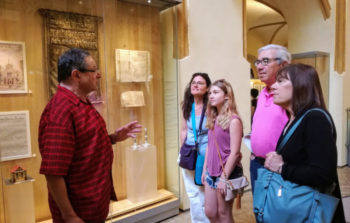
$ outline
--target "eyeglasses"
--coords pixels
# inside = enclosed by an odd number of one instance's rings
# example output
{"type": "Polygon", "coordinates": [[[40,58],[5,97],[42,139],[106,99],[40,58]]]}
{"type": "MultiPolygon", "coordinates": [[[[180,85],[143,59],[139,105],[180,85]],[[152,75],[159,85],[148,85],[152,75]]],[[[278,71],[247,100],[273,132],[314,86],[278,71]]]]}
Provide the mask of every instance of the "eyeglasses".
{"type": "Polygon", "coordinates": [[[263,64],[261,65],[266,66],[272,62],[272,61],[281,60],[281,58],[262,58],[262,60],[256,60],[254,63],[254,64],[256,67],[260,64],[263,64]]]}
{"type": "Polygon", "coordinates": [[[92,69],[79,68],[78,70],[83,73],[90,72],[95,73],[96,72],[100,72],[99,69],[91,70],[92,69]]]}
{"type": "Polygon", "coordinates": [[[198,85],[202,86],[206,84],[206,83],[198,81],[197,82],[193,81],[192,80],[191,85],[198,85]]]}

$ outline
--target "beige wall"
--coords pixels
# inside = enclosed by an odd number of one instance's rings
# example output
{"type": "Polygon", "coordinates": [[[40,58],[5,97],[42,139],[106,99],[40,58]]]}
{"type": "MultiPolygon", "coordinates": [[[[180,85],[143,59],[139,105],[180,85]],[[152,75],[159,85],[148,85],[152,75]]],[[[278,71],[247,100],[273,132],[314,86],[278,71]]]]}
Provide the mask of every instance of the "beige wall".
{"type": "Polygon", "coordinates": [[[319,51],[328,52],[330,55],[330,67],[329,90],[329,110],[334,120],[338,134],[337,140],[338,154],[338,165],[345,165],[345,152],[343,132],[344,130],[343,125],[344,121],[343,94],[343,76],[334,71],[334,42],[335,36],[334,32],[335,28],[335,0],[330,0],[331,8],[331,17],[325,21],[318,1],[308,1],[300,0],[288,1],[284,0],[279,2],[281,8],[288,24],[288,39],[289,49],[291,53],[299,53],[311,51],[319,51]]]}
{"type": "Polygon", "coordinates": [[[256,57],[258,57],[258,53],[257,52],[259,48],[265,45],[263,41],[256,35],[254,35],[250,34],[252,35],[247,35],[247,54],[254,55],[256,57]]]}
{"type": "MultiPolygon", "coordinates": [[[[179,90],[180,98],[182,98],[185,87],[189,81],[192,74],[196,72],[207,72],[213,81],[223,77],[230,82],[234,90],[235,95],[239,111],[243,120],[245,134],[250,131],[250,101],[249,88],[250,66],[243,56],[242,27],[242,1],[222,0],[219,3],[215,3],[211,0],[189,0],[188,5],[189,47],[189,56],[179,61],[179,79],[180,77],[179,90]]],[[[249,165],[248,161],[249,155],[248,150],[242,146],[243,157],[243,161],[245,169],[245,174],[249,175],[249,165]]]]}

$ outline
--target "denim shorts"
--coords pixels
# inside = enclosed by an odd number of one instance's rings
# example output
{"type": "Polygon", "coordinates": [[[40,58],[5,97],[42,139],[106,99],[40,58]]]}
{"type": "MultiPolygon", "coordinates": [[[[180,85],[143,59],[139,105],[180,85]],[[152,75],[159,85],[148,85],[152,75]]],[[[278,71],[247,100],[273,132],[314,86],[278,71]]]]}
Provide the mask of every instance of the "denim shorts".
{"type": "MultiPolygon", "coordinates": [[[[217,187],[217,185],[220,180],[220,176],[210,176],[208,171],[207,169],[205,180],[211,188],[216,189],[217,187]]],[[[237,178],[241,176],[243,176],[243,171],[242,167],[238,166],[236,166],[233,171],[228,178],[228,179],[232,179],[237,178]]]]}
{"type": "Polygon", "coordinates": [[[212,176],[209,175],[208,171],[206,171],[206,175],[205,180],[210,187],[214,189],[218,188],[217,187],[218,182],[220,181],[220,177],[212,176]]]}

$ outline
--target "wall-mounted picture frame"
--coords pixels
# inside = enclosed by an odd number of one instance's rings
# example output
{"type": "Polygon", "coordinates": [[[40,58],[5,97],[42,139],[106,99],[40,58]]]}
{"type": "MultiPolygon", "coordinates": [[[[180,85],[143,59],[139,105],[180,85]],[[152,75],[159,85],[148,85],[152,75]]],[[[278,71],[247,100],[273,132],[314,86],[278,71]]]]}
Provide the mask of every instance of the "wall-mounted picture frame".
{"type": "Polygon", "coordinates": [[[31,148],[30,126],[29,117],[29,111],[24,111],[0,112],[0,161],[15,160],[25,158],[32,157],[31,148]]]}
{"type": "Polygon", "coordinates": [[[28,92],[27,83],[26,58],[25,47],[25,42],[16,42],[4,41],[0,40],[0,94],[9,94],[26,93],[28,92]]]}

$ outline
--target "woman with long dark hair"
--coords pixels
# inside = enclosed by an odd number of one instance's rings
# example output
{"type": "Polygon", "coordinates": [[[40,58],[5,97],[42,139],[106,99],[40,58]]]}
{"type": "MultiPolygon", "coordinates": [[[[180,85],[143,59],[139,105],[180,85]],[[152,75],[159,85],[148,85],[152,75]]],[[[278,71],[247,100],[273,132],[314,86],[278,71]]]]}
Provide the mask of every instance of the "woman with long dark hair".
{"type": "MultiPolygon", "coordinates": [[[[203,158],[206,152],[208,139],[208,130],[205,126],[206,121],[205,110],[208,100],[208,91],[211,81],[207,73],[194,73],[190,81],[185,90],[184,98],[182,104],[182,109],[183,117],[181,131],[181,143],[185,143],[188,145],[195,145],[196,140],[198,143],[198,152],[203,158]],[[194,122],[195,124],[195,131],[193,127],[194,122]],[[195,122],[192,121],[194,116],[195,122]]],[[[190,203],[190,211],[192,223],[198,223],[209,222],[204,213],[204,192],[203,187],[196,185],[194,179],[195,175],[195,171],[192,170],[182,169],[183,178],[186,190],[190,203]]]]}

